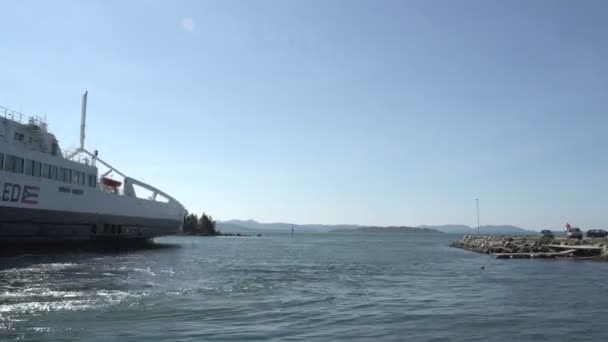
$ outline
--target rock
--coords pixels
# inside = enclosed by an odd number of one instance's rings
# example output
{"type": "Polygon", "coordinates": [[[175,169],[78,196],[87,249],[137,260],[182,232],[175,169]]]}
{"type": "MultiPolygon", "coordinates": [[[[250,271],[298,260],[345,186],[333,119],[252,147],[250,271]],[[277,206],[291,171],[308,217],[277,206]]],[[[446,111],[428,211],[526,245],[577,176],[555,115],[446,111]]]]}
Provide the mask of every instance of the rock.
{"type": "MultiPolygon", "coordinates": [[[[608,244],[605,239],[597,240],[586,239],[581,241],[577,240],[557,239],[530,237],[489,236],[477,236],[465,235],[462,240],[451,243],[450,246],[485,254],[506,253],[520,253],[527,254],[557,252],[562,251],[562,249],[552,249],[547,245],[558,244],[566,246],[575,245],[595,245],[603,247],[602,252],[603,257],[608,261],[608,244]]],[[[577,256],[584,256],[589,253],[583,251],[579,251],[577,256]]]]}

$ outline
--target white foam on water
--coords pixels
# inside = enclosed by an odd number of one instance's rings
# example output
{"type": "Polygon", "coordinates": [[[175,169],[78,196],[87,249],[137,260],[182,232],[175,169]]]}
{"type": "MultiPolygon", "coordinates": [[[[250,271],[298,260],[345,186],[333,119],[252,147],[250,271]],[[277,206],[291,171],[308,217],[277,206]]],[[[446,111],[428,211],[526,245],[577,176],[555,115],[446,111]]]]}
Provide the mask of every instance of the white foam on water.
{"type": "Polygon", "coordinates": [[[73,263],[45,263],[41,264],[34,264],[24,268],[13,268],[7,269],[0,271],[0,274],[6,274],[10,275],[17,274],[40,273],[44,273],[50,271],[58,271],[70,268],[77,266],[77,264],[73,263]]]}
{"type": "Polygon", "coordinates": [[[84,296],[86,294],[84,292],[76,291],[63,291],[53,290],[46,288],[29,288],[18,291],[6,291],[0,294],[0,299],[11,299],[34,297],[40,297],[63,298],[75,298],[84,296]]]}
{"type": "Polygon", "coordinates": [[[164,268],[159,272],[167,274],[171,277],[172,277],[176,274],[174,270],[171,268],[164,268]]]}
{"type": "Polygon", "coordinates": [[[26,302],[10,304],[0,304],[0,313],[19,313],[23,314],[25,313],[32,314],[41,312],[62,311],[79,311],[89,309],[98,306],[93,300],[68,300],[64,301],[40,302],[26,302]]]}
{"type": "Polygon", "coordinates": [[[146,294],[134,294],[123,291],[113,290],[100,290],[96,292],[97,297],[101,297],[101,300],[107,304],[116,304],[121,302],[127,299],[137,299],[142,297],[146,294]]]}
{"type": "Polygon", "coordinates": [[[154,276],[156,276],[156,274],[152,271],[151,271],[150,267],[148,267],[144,269],[140,268],[134,268],[133,271],[139,272],[147,274],[154,276]]]}

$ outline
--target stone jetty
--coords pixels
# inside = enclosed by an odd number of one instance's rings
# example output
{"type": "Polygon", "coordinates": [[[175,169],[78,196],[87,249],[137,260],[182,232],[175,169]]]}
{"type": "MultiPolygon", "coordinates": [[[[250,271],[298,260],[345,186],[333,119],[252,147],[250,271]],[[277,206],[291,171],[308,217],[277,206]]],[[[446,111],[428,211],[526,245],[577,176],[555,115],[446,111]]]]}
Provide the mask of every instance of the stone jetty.
{"type": "Polygon", "coordinates": [[[499,258],[555,258],[559,257],[580,258],[595,258],[608,260],[608,239],[604,238],[578,240],[574,239],[519,236],[488,236],[466,235],[462,240],[454,242],[450,246],[464,249],[480,253],[491,254],[499,258]]]}

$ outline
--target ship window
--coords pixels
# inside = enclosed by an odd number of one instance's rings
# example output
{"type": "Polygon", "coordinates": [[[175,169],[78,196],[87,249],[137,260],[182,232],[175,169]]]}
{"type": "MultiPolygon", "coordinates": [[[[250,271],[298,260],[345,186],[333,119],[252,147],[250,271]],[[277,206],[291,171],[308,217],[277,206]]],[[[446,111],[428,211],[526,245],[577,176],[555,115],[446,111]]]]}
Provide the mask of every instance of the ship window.
{"type": "Polygon", "coordinates": [[[24,173],[29,176],[33,176],[34,175],[33,170],[34,172],[34,166],[33,168],[34,162],[34,161],[27,159],[25,161],[25,171],[24,173]]]}
{"type": "Polygon", "coordinates": [[[86,185],[86,173],[82,172],[80,173],[81,175],[79,184],[82,185],[86,185]]]}
{"type": "Polygon", "coordinates": [[[25,159],[14,156],[15,160],[14,167],[14,172],[19,173],[23,173],[24,164],[24,160],[25,159]]]}
{"type": "Polygon", "coordinates": [[[95,187],[96,185],[96,176],[94,175],[88,175],[88,186],[91,187],[95,187]]]}
{"type": "Polygon", "coordinates": [[[43,164],[42,167],[42,176],[45,178],[51,179],[52,178],[51,171],[51,165],[47,164],[43,164]]]}
{"type": "Polygon", "coordinates": [[[24,159],[11,155],[6,155],[5,161],[4,164],[4,170],[7,171],[19,173],[23,173],[24,161],[24,159]]]}
{"type": "Polygon", "coordinates": [[[41,177],[42,170],[42,166],[41,162],[34,162],[34,176],[37,177],[41,177]]]}
{"type": "Polygon", "coordinates": [[[4,170],[6,171],[10,171],[10,172],[14,171],[14,167],[15,163],[14,157],[10,155],[6,155],[6,159],[4,163],[4,170]]]}
{"type": "Polygon", "coordinates": [[[4,168],[3,167],[4,159],[4,154],[0,153],[0,169],[4,168]]]}
{"type": "Polygon", "coordinates": [[[64,182],[71,183],[72,175],[72,171],[70,169],[64,168],[63,169],[63,180],[64,182]]]}
{"type": "Polygon", "coordinates": [[[52,166],[51,170],[52,174],[52,178],[59,181],[60,180],[62,179],[62,173],[61,175],[57,166],[52,166]]]}

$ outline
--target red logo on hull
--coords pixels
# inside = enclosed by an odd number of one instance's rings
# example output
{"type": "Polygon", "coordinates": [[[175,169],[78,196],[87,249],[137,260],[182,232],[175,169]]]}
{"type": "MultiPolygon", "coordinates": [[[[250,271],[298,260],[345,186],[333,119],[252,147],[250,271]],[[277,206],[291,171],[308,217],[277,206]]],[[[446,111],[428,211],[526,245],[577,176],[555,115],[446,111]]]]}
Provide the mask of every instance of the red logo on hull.
{"type": "Polygon", "coordinates": [[[26,185],[23,189],[22,197],[21,202],[27,204],[38,204],[38,199],[40,187],[26,185]]]}

